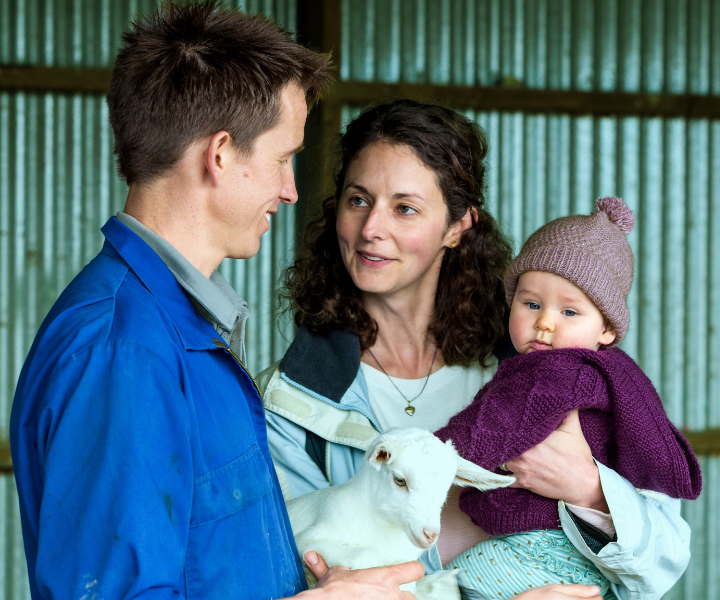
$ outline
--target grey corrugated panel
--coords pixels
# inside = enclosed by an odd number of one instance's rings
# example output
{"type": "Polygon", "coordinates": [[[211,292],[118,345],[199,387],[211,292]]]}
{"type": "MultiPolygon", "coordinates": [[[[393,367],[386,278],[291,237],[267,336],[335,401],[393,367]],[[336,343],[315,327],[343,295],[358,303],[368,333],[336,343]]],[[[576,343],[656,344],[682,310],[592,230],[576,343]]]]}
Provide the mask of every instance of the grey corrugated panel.
{"type": "MultiPolygon", "coordinates": [[[[687,127],[687,147],[696,157],[705,157],[705,160],[690,160],[686,170],[684,181],[678,177],[679,185],[685,185],[685,241],[686,255],[683,267],[685,274],[683,291],[686,300],[683,314],[678,316],[684,321],[684,354],[679,363],[685,366],[684,371],[678,374],[678,385],[685,385],[680,395],[687,399],[685,421],[691,429],[710,425],[708,410],[713,403],[713,396],[708,395],[708,334],[709,325],[708,314],[712,309],[708,304],[710,281],[719,277],[720,273],[714,273],[710,270],[709,257],[709,224],[711,220],[710,205],[710,174],[708,169],[710,162],[710,123],[706,121],[690,121],[687,127]],[[691,401],[695,398],[707,398],[708,402],[691,401]]],[[[715,404],[720,399],[715,395],[715,404]]],[[[670,168],[670,172],[674,174],[674,169],[670,168]]]]}
{"type": "Polygon", "coordinates": [[[0,598],[7,600],[30,600],[30,592],[27,577],[27,567],[24,554],[22,538],[21,523],[17,498],[17,492],[13,475],[0,475],[0,533],[0,553],[3,557],[3,566],[0,572],[0,598]]]}
{"type": "Polygon", "coordinates": [[[720,595],[720,572],[718,564],[720,548],[717,542],[717,532],[720,528],[717,508],[720,502],[720,457],[700,457],[706,486],[698,501],[683,503],[683,515],[692,529],[691,549],[692,555],[688,568],[681,580],[669,593],[664,596],[664,600],[716,600],[720,595]]]}
{"type": "MultiPolygon", "coordinates": [[[[0,63],[19,64],[100,67],[112,65],[121,34],[133,16],[149,14],[159,4],[159,0],[7,0],[0,3],[0,22],[2,29],[0,36],[0,63]]],[[[242,8],[250,13],[262,13],[273,17],[282,25],[294,30],[296,22],[296,2],[289,0],[232,0],[229,5],[242,8]]]]}
{"type": "Polygon", "coordinates": [[[720,74],[718,51],[720,35],[720,5],[712,0],[591,0],[580,2],[562,0],[342,0],[341,78],[368,81],[389,81],[493,85],[504,79],[516,80],[528,87],[563,89],[684,93],[718,93],[720,74]],[[398,1],[401,17],[396,19],[398,1]]]}
{"type": "MultiPolygon", "coordinates": [[[[716,310],[720,303],[720,282],[717,277],[710,277],[708,281],[708,292],[707,355],[707,397],[712,400],[708,403],[708,425],[712,427],[720,427],[720,311],[716,310]]],[[[710,273],[717,273],[720,269],[720,206],[717,200],[720,196],[720,122],[714,121],[710,127],[710,152],[708,164],[709,174],[709,196],[712,200],[709,207],[708,232],[708,268],[710,273]]]]}

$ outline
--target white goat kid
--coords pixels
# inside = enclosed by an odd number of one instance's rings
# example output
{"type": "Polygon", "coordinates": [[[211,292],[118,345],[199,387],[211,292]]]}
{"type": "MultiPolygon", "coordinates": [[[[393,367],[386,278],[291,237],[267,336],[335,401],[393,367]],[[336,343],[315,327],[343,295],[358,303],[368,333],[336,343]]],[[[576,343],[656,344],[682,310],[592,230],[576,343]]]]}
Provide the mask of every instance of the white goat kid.
{"type": "Polygon", "coordinates": [[[410,428],[391,430],[375,438],[366,452],[361,468],[355,476],[343,484],[315,491],[289,501],[287,507],[300,556],[311,549],[321,555],[329,566],[341,565],[354,569],[391,565],[415,560],[435,543],[440,532],[440,513],[451,485],[472,486],[484,491],[510,485],[516,479],[490,472],[460,457],[450,441],[443,443],[427,430],[410,428]]]}

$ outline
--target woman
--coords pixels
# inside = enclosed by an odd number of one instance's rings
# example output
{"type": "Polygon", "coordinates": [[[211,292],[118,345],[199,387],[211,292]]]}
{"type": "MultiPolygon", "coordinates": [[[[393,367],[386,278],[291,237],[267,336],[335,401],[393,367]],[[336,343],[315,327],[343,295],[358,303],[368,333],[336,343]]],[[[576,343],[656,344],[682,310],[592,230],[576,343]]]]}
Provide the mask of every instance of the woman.
{"type": "MultiPolygon", "coordinates": [[[[262,373],[269,443],[284,492],[289,498],[348,480],[359,468],[365,448],[376,432],[399,426],[421,426],[434,431],[469,403],[491,374],[495,359],[507,352],[505,329],[506,305],[500,279],[510,258],[510,247],[483,206],[486,140],[477,126],[455,112],[437,106],[399,101],[369,109],[352,122],[341,139],[335,197],[325,201],[323,217],[312,224],[295,264],[289,269],[285,288],[301,330],[281,362],[262,373]]],[[[593,462],[576,419],[569,419],[551,438],[506,465],[518,479],[515,485],[547,497],[561,499],[560,520],[564,531],[580,551],[607,573],[619,598],[659,598],[682,574],[689,558],[689,532],[674,501],[642,497],[614,472],[593,462]],[[621,537],[614,541],[591,525],[599,512],[616,525],[621,537]]],[[[458,509],[457,493],[452,491],[444,512],[438,545],[423,559],[428,572],[434,571],[485,536],[458,509]]]]}

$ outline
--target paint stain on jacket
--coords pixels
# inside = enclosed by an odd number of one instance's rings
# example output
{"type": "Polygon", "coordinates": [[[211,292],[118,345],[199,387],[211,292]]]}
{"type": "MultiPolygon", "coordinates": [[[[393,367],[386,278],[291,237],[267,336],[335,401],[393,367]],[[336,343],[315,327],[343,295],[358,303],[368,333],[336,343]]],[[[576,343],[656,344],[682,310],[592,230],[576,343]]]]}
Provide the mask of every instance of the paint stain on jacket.
{"type": "Polygon", "coordinates": [[[170,494],[163,492],[163,500],[170,522],[173,523],[172,512],[172,498],[170,494]]]}

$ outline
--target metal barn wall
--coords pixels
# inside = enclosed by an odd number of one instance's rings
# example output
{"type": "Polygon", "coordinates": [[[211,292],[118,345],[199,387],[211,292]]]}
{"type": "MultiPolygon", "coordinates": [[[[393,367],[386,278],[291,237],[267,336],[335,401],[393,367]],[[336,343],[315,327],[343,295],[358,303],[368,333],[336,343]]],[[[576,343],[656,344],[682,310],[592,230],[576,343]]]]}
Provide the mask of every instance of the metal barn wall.
{"type": "MultiPolygon", "coordinates": [[[[14,389],[22,364],[40,324],[60,292],[101,247],[103,239],[100,228],[108,218],[123,207],[128,187],[116,175],[106,103],[102,95],[10,92],[0,90],[0,440],[7,440],[9,418],[14,389]]],[[[151,12],[158,3],[154,0],[4,0],[0,2],[0,64],[99,67],[111,67],[120,37],[134,14],[151,12]]],[[[268,306],[284,260],[291,252],[295,229],[293,208],[283,204],[263,238],[259,255],[248,261],[224,261],[221,271],[248,302],[253,315],[247,327],[248,367],[256,372],[282,356],[293,331],[286,324],[280,332],[275,311],[268,306]]],[[[0,600],[17,600],[29,597],[16,490],[12,474],[0,476],[0,600]]],[[[292,0],[233,2],[251,13],[266,13],[291,30],[296,26],[296,3],[292,0]]]]}
{"type": "MultiPolygon", "coordinates": [[[[671,419],[678,427],[699,430],[720,426],[720,264],[720,122],[704,120],[523,114],[518,112],[472,113],[455,106],[486,129],[490,139],[488,205],[514,241],[516,249],[538,226],[561,215],[590,212],[597,196],[621,195],[637,215],[637,227],[629,237],[636,259],[636,273],[630,300],[631,328],[622,348],[635,357],[659,389],[671,419]]],[[[341,77],[346,80],[492,86],[498,84],[531,88],[666,93],[720,94],[720,3],[708,0],[342,0],[341,77]]],[[[720,458],[701,457],[705,486],[699,501],[684,503],[683,512],[693,531],[691,564],[682,580],[666,595],[666,599],[720,599],[720,458]]],[[[360,111],[358,107],[344,107],[343,124],[360,111]]]]}

